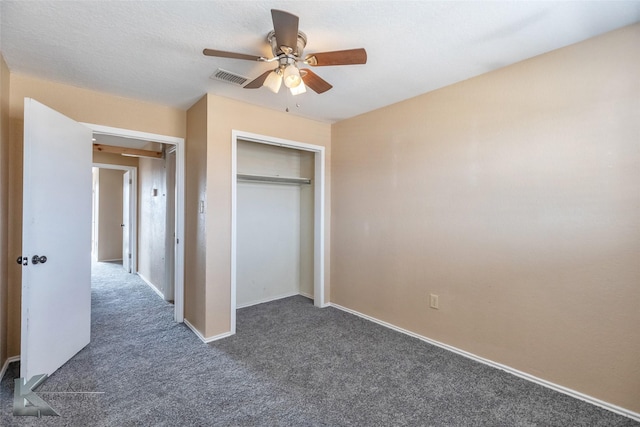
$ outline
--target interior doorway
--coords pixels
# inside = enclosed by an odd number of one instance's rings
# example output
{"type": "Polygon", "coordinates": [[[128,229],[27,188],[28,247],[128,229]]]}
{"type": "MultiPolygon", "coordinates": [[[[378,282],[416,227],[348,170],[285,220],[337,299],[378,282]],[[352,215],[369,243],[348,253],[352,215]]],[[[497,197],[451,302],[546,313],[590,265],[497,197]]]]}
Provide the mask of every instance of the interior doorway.
{"type": "Polygon", "coordinates": [[[142,151],[160,153],[153,158],[141,160],[136,168],[127,170],[137,179],[137,185],[132,185],[132,193],[138,196],[130,196],[131,250],[131,273],[136,273],[165,299],[174,303],[174,319],[178,322],[184,321],[184,250],[183,246],[184,224],[184,165],[185,153],[184,140],[185,139],[84,123],[93,131],[95,143],[107,141],[110,146],[123,148],[119,154],[129,157],[138,157],[142,146],[142,151]],[[146,244],[140,236],[149,236],[159,243],[153,245],[155,249],[141,253],[141,244],[146,244]],[[153,218],[147,218],[149,213],[158,214],[153,218]],[[154,286],[159,280],[163,280],[160,286],[154,286]],[[141,221],[141,215],[145,215],[145,221],[141,221]],[[141,274],[142,270],[148,273],[141,274]]]}
{"type": "Polygon", "coordinates": [[[121,261],[124,269],[129,273],[135,273],[137,269],[137,229],[138,171],[136,166],[128,166],[93,162],[92,237],[92,260],[99,262],[109,261],[114,262],[121,261]]]}

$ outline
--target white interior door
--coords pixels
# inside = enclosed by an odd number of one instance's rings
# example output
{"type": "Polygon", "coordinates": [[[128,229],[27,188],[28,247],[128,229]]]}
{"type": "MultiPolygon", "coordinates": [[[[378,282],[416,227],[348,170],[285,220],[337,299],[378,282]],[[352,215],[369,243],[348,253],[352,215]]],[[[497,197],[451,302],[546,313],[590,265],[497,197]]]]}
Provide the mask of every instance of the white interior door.
{"type": "Polygon", "coordinates": [[[130,199],[131,177],[131,173],[128,171],[123,174],[123,200],[122,205],[123,209],[122,216],[122,259],[123,267],[126,272],[131,273],[131,257],[130,240],[131,236],[130,229],[131,231],[130,222],[130,199]]]}
{"type": "Polygon", "coordinates": [[[92,133],[90,129],[31,99],[25,97],[24,120],[23,243],[21,355],[21,377],[27,379],[38,374],[50,375],[90,342],[91,279],[92,133]]]}

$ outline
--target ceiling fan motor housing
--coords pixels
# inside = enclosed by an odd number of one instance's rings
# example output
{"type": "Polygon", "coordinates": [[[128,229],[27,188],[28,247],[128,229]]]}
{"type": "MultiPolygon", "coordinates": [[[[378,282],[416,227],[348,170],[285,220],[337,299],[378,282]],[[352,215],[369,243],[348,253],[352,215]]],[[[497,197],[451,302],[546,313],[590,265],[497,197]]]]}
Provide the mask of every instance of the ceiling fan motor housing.
{"type": "Polygon", "coordinates": [[[284,54],[289,54],[294,56],[299,59],[302,55],[303,51],[306,46],[307,40],[307,36],[302,31],[298,31],[297,40],[297,46],[293,47],[289,46],[285,46],[279,45],[276,39],[275,35],[275,31],[270,31],[267,36],[267,41],[270,45],[274,56],[277,57],[284,54]],[[287,47],[291,49],[291,52],[286,52],[282,50],[283,47],[287,47]]]}

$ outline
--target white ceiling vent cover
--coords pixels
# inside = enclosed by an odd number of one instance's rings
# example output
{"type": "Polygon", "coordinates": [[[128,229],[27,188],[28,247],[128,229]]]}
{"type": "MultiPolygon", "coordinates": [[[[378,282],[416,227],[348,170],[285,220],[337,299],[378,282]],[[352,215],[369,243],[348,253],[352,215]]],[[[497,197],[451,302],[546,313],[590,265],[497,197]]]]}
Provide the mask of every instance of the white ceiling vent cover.
{"type": "Polygon", "coordinates": [[[229,71],[218,68],[214,74],[210,78],[215,80],[219,80],[239,86],[241,86],[248,81],[248,78],[234,73],[229,71]]]}

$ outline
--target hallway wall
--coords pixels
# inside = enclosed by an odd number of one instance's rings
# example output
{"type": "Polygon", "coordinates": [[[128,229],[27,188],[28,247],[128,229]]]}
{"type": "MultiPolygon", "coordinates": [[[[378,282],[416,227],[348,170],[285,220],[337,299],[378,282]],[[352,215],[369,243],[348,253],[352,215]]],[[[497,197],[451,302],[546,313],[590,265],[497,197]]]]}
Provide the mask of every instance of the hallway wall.
{"type": "Polygon", "coordinates": [[[6,361],[8,348],[7,344],[8,304],[8,275],[10,254],[8,245],[9,241],[9,159],[9,131],[10,123],[9,118],[10,72],[0,51],[0,370],[6,361]]]}
{"type": "MultiPolygon", "coordinates": [[[[139,158],[139,182],[138,265],[138,274],[164,295],[165,281],[166,221],[166,213],[167,193],[165,159],[139,158]]],[[[153,147],[144,147],[150,150],[161,150],[160,144],[155,143],[153,147]]]]}

